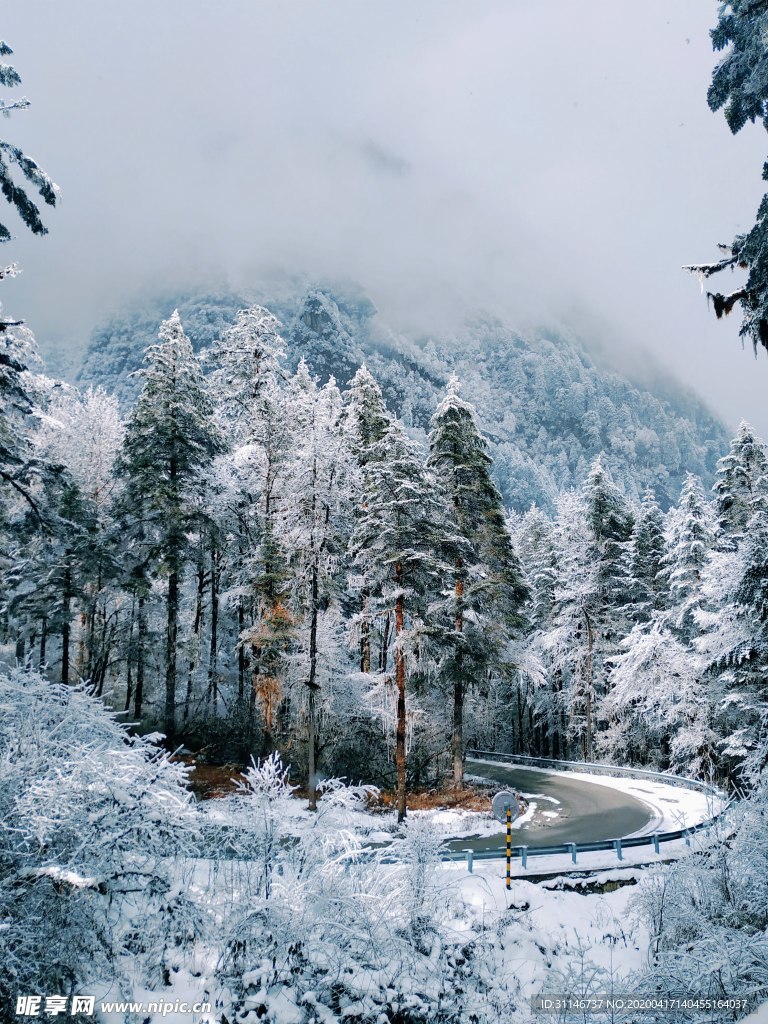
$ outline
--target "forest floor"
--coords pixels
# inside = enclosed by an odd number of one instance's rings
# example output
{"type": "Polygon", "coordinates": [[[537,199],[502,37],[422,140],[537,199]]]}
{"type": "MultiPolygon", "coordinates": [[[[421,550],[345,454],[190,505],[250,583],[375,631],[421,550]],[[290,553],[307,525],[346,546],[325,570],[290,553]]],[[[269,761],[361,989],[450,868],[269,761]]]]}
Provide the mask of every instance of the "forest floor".
{"type": "MultiPolygon", "coordinates": [[[[478,785],[474,780],[462,788],[446,787],[442,789],[427,788],[408,790],[408,810],[443,810],[456,809],[491,814],[491,796],[488,783],[478,785]]],[[[244,778],[245,766],[235,763],[218,765],[199,760],[195,754],[181,754],[176,757],[191,769],[189,777],[190,788],[198,800],[221,799],[236,793],[244,778]]],[[[377,795],[372,794],[368,800],[368,808],[373,813],[387,813],[395,807],[395,793],[391,790],[379,790],[377,795]]],[[[294,798],[306,801],[308,794],[305,786],[299,785],[294,790],[294,798]]]]}

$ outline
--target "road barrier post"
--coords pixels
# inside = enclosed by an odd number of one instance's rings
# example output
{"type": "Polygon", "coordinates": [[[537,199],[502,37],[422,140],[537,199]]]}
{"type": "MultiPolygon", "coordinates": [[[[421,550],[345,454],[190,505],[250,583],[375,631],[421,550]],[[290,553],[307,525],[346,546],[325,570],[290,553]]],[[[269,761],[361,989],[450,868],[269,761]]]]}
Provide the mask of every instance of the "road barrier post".
{"type": "Polygon", "coordinates": [[[653,842],[655,853],[658,854],[660,853],[659,832],[654,832],[652,838],[653,838],[653,842]]]}
{"type": "Polygon", "coordinates": [[[619,861],[623,860],[622,843],[621,839],[617,837],[613,842],[614,847],[619,861]]]}
{"type": "Polygon", "coordinates": [[[466,856],[467,868],[469,874],[473,873],[473,857],[474,851],[471,849],[465,849],[466,856]]]}
{"type": "Polygon", "coordinates": [[[511,836],[512,814],[511,806],[506,808],[506,889],[511,891],[511,836]]]}
{"type": "Polygon", "coordinates": [[[572,861],[575,865],[577,862],[577,854],[576,843],[571,842],[566,844],[570,848],[572,861]]]}

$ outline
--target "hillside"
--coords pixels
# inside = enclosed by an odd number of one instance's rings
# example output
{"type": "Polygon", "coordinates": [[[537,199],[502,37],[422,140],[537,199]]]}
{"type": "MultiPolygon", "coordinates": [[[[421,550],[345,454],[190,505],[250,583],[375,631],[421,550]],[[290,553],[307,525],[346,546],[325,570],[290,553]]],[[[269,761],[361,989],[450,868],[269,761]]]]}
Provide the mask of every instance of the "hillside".
{"type": "MultiPolygon", "coordinates": [[[[695,396],[667,380],[655,393],[600,365],[580,340],[544,328],[524,335],[496,318],[477,318],[450,335],[411,337],[389,330],[370,299],[361,294],[316,290],[278,301],[256,296],[281,318],[291,367],[303,356],[322,380],[333,374],[342,387],[364,361],[379,380],[389,405],[417,437],[423,434],[449,375],[455,371],[463,382],[464,394],[477,408],[494,457],[496,479],[508,506],[523,511],[534,501],[549,509],[558,489],[579,485],[594,457],[604,451],[607,465],[630,496],[636,497],[650,484],[664,508],[676,499],[685,472],[697,473],[709,487],[716,461],[729,440],[722,425],[695,396]]],[[[126,407],[136,397],[139,381],[129,375],[140,365],[143,349],[154,342],[159,322],[176,306],[196,350],[204,350],[250,299],[230,294],[202,294],[161,298],[95,328],[77,377],[79,384],[99,384],[116,392],[126,407]]]]}

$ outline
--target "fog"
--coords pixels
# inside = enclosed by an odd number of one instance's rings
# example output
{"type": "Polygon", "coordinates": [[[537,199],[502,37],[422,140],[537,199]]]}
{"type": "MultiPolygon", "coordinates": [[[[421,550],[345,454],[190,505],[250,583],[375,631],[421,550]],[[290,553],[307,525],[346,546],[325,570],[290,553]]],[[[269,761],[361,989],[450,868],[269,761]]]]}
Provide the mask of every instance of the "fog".
{"type": "Polygon", "coordinates": [[[714,59],[708,36],[718,5],[700,0],[597,0],[593,3],[441,0],[366,2],[358,0],[131,0],[20,0],[5,5],[3,30],[32,106],[3,124],[4,135],[37,158],[62,187],[62,206],[45,212],[50,235],[32,239],[21,225],[3,256],[23,263],[24,275],[2,286],[6,311],[27,318],[44,350],[57,346],[81,347],[92,327],[109,312],[145,293],[206,285],[246,289],[266,275],[283,273],[306,279],[344,277],[358,280],[391,323],[437,333],[477,308],[499,313],[520,325],[545,321],[571,325],[635,369],[652,357],[690,385],[732,426],[744,415],[768,436],[768,363],[740,347],[737,317],[718,324],[682,264],[716,257],[716,245],[751,225],[760,197],[766,134],[752,125],[735,138],[705,102],[714,59]]]}

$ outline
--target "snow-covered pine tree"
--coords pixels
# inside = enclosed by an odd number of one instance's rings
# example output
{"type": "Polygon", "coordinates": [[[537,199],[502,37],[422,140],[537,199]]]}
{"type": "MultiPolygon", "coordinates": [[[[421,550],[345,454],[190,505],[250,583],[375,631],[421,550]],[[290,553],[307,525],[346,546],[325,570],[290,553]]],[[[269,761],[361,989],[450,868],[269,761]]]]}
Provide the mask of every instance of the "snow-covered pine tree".
{"type": "Polygon", "coordinates": [[[352,537],[351,546],[359,591],[369,596],[370,614],[394,612],[394,653],[396,697],[396,803],[398,822],[406,817],[406,687],[409,654],[413,649],[429,595],[433,593],[440,573],[435,556],[435,526],[441,514],[416,447],[398,424],[392,423],[382,437],[367,447],[363,501],[352,537]]]}
{"type": "Polygon", "coordinates": [[[653,491],[649,488],[644,493],[641,505],[637,513],[627,554],[625,585],[630,619],[635,623],[648,621],[655,610],[660,609],[663,603],[665,587],[662,572],[662,561],[665,553],[664,518],[653,491]]]}
{"type": "MultiPolygon", "coordinates": [[[[16,146],[0,139],[0,190],[5,198],[15,209],[22,221],[35,235],[47,234],[47,229],[42,222],[39,209],[24,187],[15,181],[11,169],[14,165],[47,205],[55,206],[59,197],[58,187],[36,162],[16,146]]],[[[15,87],[22,82],[14,66],[0,61],[0,86],[15,87]]],[[[14,101],[0,100],[0,113],[7,117],[14,111],[27,108],[30,102],[23,97],[14,101]]],[[[0,243],[11,240],[11,232],[4,224],[0,224],[0,243]]],[[[0,58],[10,56],[13,52],[6,42],[0,40],[0,58]]],[[[14,265],[0,269],[0,278],[13,275],[17,269],[14,265]]]]}
{"type": "Polygon", "coordinates": [[[287,406],[291,423],[292,441],[287,462],[285,499],[280,516],[281,528],[290,568],[291,607],[298,627],[298,657],[300,677],[306,691],[307,751],[307,783],[310,810],[317,809],[317,784],[316,761],[319,742],[317,711],[323,675],[327,673],[334,654],[329,648],[334,638],[339,642],[341,618],[339,603],[351,526],[352,491],[356,484],[356,467],[339,426],[341,396],[333,378],[320,390],[302,358],[287,390],[287,406]]]}
{"type": "Polygon", "coordinates": [[[620,652],[611,658],[610,686],[602,708],[609,724],[599,740],[600,749],[618,762],[649,764],[664,770],[668,768],[706,778],[714,762],[717,738],[712,726],[711,706],[702,678],[700,659],[673,631],[666,616],[656,612],[649,621],[636,624],[620,645],[620,652]]]}
{"type": "Polygon", "coordinates": [[[524,643],[524,650],[528,659],[542,670],[536,673],[536,684],[528,695],[528,706],[530,723],[528,748],[536,755],[558,757],[562,754],[564,741],[559,693],[562,686],[562,674],[551,669],[548,657],[542,657],[542,644],[553,625],[555,606],[555,594],[559,579],[558,551],[555,525],[542,509],[534,505],[519,519],[510,518],[513,538],[530,592],[526,613],[531,627],[524,643]]]}
{"type": "MultiPolygon", "coordinates": [[[[749,122],[762,121],[764,128],[768,129],[768,7],[763,0],[728,0],[720,5],[717,25],[711,33],[714,50],[729,50],[715,67],[707,98],[713,112],[723,108],[726,120],[733,134],[737,133],[749,122]]],[[[715,263],[691,265],[685,268],[704,280],[727,268],[737,267],[749,271],[746,284],[727,295],[707,293],[718,319],[730,313],[738,302],[741,306],[743,314],[740,336],[751,339],[756,352],[760,345],[768,350],[768,193],[760,203],[755,224],[748,232],[738,235],[730,244],[718,246],[725,255],[715,263]]],[[[763,179],[768,178],[768,163],[763,166],[763,179]]]]}
{"type": "Polygon", "coordinates": [[[238,696],[244,700],[246,669],[250,671],[245,736],[246,749],[253,752],[256,741],[257,709],[261,714],[262,735],[259,749],[263,756],[274,750],[284,699],[286,657],[294,638],[295,625],[288,603],[290,574],[280,518],[286,502],[287,467],[293,441],[289,403],[283,387],[283,347],[277,320],[260,306],[240,313],[236,322],[214,350],[213,357],[219,365],[214,375],[225,422],[237,424],[232,428],[233,446],[220,462],[217,473],[221,493],[216,502],[224,508],[227,527],[237,539],[226,560],[224,571],[228,596],[236,600],[238,623],[238,696]]]}
{"type": "Polygon", "coordinates": [[[204,475],[222,442],[213,420],[212,407],[200,365],[185,334],[177,312],[160,326],[159,343],[147,349],[141,374],[143,385],[139,399],[127,422],[125,435],[117,463],[117,472],[125,481],[123,501],[135,528],[149,540],[155,566],[167,579],[165,646],[165,683],[164,728],[169,740],[176,734],[177,657],[180,584],[190,550],[190,535],[200,528],[204,513],[203,505],[204,475]]]}
{"type": "MultiPolygon", "coordinates": [[[[380,387],[364,364],[354,375],[343,395],[343,407],[340,423],[361,475],[361,481],[365,479],[368,464],[381,455],[380,443],[390,427],[391,419],[386,407],[380,387]]],[[[374,620],[369,607],[369,595],[363,587],[360,592],[360,610],[357,622],[359,630],[360,672],[369,673],[372,667],[372,635],[374,620]]],[[[379,669],[385,659],[390,629],[390,615],[385,618],[384,628],[380,641],[379,669]]],[[[360,500],[366,500],[363,493],[360,500]]]]}
{"type": "Polygon", "coordinates": [[[595,687],[595,624],[601,609],[601,595],[599,567],[594,550],[594,538],[589,526],[586,502],[579,492],[563,492],[558,497],[555,530],[558,570],[551,624],[539,637],[538,648],[550,674],[554,695],[554,709],[559,722],[557,732],[558,746],[563,742],[563,749],[558,751],[559,756],[567,756],[566,743],[576,740],[583,759],[591,758],[594,731],[595,687]]]}
{"type": "Polygon", "coordinates": [[[700,480],[692,474],[688,474],[684,482],[678,506],[668,514],[667,551],[663,559],[662,573],[667,582],[670,619],[678,636],[687,643],[698,633],[694,612],[701,606],[702,598],[701,589],[705,567],[715,539],[715,524],[713,510],[706,500],[700,480]]]}
{"type": "Polygon", "coordinates": [[[454,785],[459,789],[463,783],[463,724],[465,699],[470,686],[503,661],[512,633],[523,624],[522,607],[529,593],[506,524],[501,497],[490,476],[491,462],[486,442],[478,428],[474,408],[459,396],[459,380],[453,376],[431,422],[428,465],[435,477],[443,507],[438,539],[441,560],[452,567],[446,595],[439,603],[439,610],[445,621],[440,635],[444,649],[443,671],[453,683],[452,764],[454,785]]]}
{"type": "Polygon", "coordinates": [[[258,305],[237,311],[235,322],[207,351],[206,358],[214,367],[211,376],[212,387],[217,397],[217,414],[233,437],[235,444],[249,439],[254,428],[253,417],[258,414],[267,393],[284,376],[282,367],[285,357],[284,343],[280,333],[281,324],[270,311],[258,305]]]}
{"type": "Polygon", "coordinates": [[[761,496],[768,498],[768,461],[765,444],[756,434],[750,424],[742,420],[730,446],[729,452],[718,461],[716,479],[713,489],[716,497],[716,511],[719,529],[718,546],[725,550],[735,550],[746,529],[747,523],[754,511],[753,502],[761,496]]]}
{"type": "MultiPolygon", "coordinates": [[[[83,395],[59,384],[52,392],[35,439],[36,446],[43,458],[62,467],[69,482],[60,495],[67,500],[71,514],[61,530],[63,550],[79,547],[77,557],[70,557],[69,579],[80,581],[74,592],[78,596],[77,655],[75,667],[77,677],[90,680],[99,694],[103,688],[107,669],[121,623],[111,588],[121,573],[117,552],[117,538],[109,508],[115,491],[114,462],[122,440],[123,430],[116,399],[100,389],[88,389],[83,395]]],[[[45,648],[45,634],[52,623],[41,624],[41,649],[45,648]]],[[[49,571],[48,584],[52,582],[58,573],[49,571]]],[[[69,674],[63,671],[62,680],[69,674]]]]}
{"type": "Polygon", "coordinates": [[[768,505],[758,497],[753,504],[753,513],[746,526],[746,534],[736,552],[716,552],[706,570],[703,587],[704,607],[696,611],[696,619],[702,635],[696,640],[696,647],[709,670],[713,683],[712,701],[716,706],[716,719],[728,768],[754,785],[768,763],[768,574],[768,505]]]}
{"type": "Polygon", "coordinates": [[[583,492],[590,537],[591,556],[596,570],[596,602],[590,611],[585,602],[583,612],[587,644],[584,684],[585,707],[583,748],[585,759],[591,759],[598,703],[606,692],[607,678],[606,660],[626,630],[627,596],[623,569],[634,523],[632,514],[627,501],[598,457],[592,466],[583,487],[583,492]]]}

